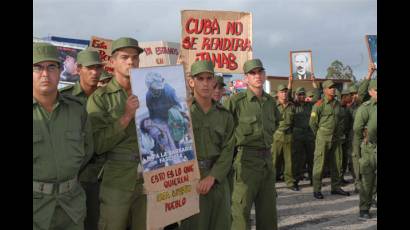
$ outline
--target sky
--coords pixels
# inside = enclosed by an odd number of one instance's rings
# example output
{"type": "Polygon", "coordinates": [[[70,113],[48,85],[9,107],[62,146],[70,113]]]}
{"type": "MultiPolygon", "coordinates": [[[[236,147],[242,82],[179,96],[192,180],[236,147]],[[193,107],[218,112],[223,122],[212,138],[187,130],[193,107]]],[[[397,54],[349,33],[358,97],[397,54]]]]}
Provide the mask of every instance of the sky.
{"type": "Polygon", "coordinates": [[[289,51],[294,50],[312,50],[312,59],[316,77],[325,78],[328,66],[335,60],[339,60],[346,65],[350,65],[357,80],[366,76],[369,59],[365,38],[366,33],[377,35],[377,0],[223,0],[86,0],[33,0],[33,37],[57,36],[89,40],[93,35],[105,38],[115,39],[121,37],[132,37],[140,41],[161,41],[180,42],[181,36],[181,10],[218,10],[248,12],[252,13],[253,27],[253,57],[261,59],[268,75],[279,76],[289,76],[290,72],[289,63],[289,51]]]}

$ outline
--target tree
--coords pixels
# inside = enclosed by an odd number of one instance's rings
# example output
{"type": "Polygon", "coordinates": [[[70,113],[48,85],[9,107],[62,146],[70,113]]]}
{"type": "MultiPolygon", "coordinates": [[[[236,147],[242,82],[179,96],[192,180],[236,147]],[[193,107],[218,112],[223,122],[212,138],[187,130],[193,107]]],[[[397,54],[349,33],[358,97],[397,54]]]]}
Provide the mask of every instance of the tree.
{"type": "Polygon", "coordinates": [[[352,68],[348,65],[344,66],[342,62],[338,60],[336,60],[331,63],[331,65],[327,68],[327,72],[326,79],[342,79],[351,80],[352,82],[356,82],[356,77],[354,76],[352,68]]]}

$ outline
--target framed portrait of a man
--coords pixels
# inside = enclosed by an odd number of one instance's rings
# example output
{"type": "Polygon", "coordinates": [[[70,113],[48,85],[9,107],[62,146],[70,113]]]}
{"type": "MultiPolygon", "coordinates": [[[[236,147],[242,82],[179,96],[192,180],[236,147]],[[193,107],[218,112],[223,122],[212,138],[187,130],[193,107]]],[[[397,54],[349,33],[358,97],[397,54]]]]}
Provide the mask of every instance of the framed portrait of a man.
{"type": "Polygon", "coordinates": [[[370,61],[374,63],[374,64],[377,69],[377,35],[366,35],[365,38],[368,50],[369,56],[370,61]]]}
{"type": "Polygon", "coordinates": [[[312,51],[308,50],[304,51],[290,51],[290,68],[291,74],[293,77],[293,79],[300,80],[310,80],[313,72],[312,57],[312,51]]]}

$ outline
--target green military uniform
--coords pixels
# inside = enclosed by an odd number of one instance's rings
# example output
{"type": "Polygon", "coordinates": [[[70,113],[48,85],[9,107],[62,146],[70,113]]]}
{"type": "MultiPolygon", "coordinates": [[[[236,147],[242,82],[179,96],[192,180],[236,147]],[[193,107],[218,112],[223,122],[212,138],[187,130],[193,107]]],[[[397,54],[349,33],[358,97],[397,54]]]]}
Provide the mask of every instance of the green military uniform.
{"type": "MultiPolygon", "coordinates": [[[[142,229],[146,229],[146,195],[143,191],[143,181],[136,130],[135,119],[131,120],[127,127],[123,128],[120,124],[120,118],[124,113],[128,97],[127,93],[119,84],[114,77],[107,86],[98,88],[88,99],[87,108],[93,127],[95,150],[96,154],[106,154],[107,159],[104,165],[104,172],[100,190],[100,212],[99,229],[110,230],[124,230],[131,221],[131,230],[142,229]]],[[[121,38],[116,40],[112,44],[112,53],[116,50],[121,48],[130,47],[137,49],[139,53],[143,51],[138,46],[138,42],[131,38],[121,38]]]]}
{"type": "MultiPolygon", "coordinates": [[[[343,138],[342,141],[342,167],[341,180],[343,183],[344,179],[344,175],[347,170],[348,166],[349,166],[350,173],[351,171],[353,177],[355,178],[354,171],[353,173],[352,158],[352,144],[351,139],[348,138],[350,132],[353,126],[353,118],[350,111],[350,107],[346,105],[342,105],[341,108],[342,115],[344,118],[343,138]]],[[[344,89],[341,93],[342,96],[350,94],[350,92],[348,89],[344,89]]]]}
{"type": "MultiPolygon", "coordinates": [[[[377,100],[372,98],[371,100],[364,102],[359,108],[355,117],[353,128],[354,132],[354,143],[360,146],[355,146],[355,148],[360,150],[361,155],[359,159],[361,180],[360,191],[360,211],[368,211],[370,208],[375,189],[377,187],[376,183],[377,179],[377,100]]],[[[377,90],[377,81],[373,80],[368,88],[377,90]]]]}
{"type": "MultiPolygon", "coordinates": [[[[358,97],[357,101],[353,103],[350,107],[350,112],[353,119],[354,119],[358,108],[362,103],[363,102],[368,99],[368,88],[370,81],[371,80],[364,79],[363,81],[358,88],[354,85],[348,88],[351,94],[358,93],[358,97]]],[[[353,129],[353,122],[349,133],[349,134],[347,138],[352,144],[352,158],[353,170],[357,176],[355,178],[355,188],[356,190],[360,190],[360,176],[358,175],[359,169],[359,162],[360,154],[359,149],[355,148],[355,146],[360,146],[360,143],[355,143],[355,139],[352,137],[354,136],[353,129]]]]}
{"type": "MultiPolygon", "coordinates": [[[[313,105],[318,99],[318,92],[314,94],[312,90],[313,99],[311,103],[295,101],[294,127],[293,132],[294,141],[293,144],[293,156],[295,164],[295,173],[296,178],[302,178],[307,166],[307,170],[310,180],[312,181],[313,162],[313,158],[315,139],[314,135],[312,131],[309,126],[309,121],[313,105]]],[[[306,91],[303,87],[298,87],[296,90],[296,94],[303,93],[306,91]]],[[[288,90],[291,92],[291,89],[288,90]]]]}
{"type": "MultiPolygon", "coordinates": [[[[234,125],[232,116],[229,111],[217,102],[213,101],[211,109],[205,113],[197,102],[194,96],[190,109],[195,140],[195,146],[201,177],[201,179],[212,175],[215,179],[215,183],[206,195],[200,195],[200,213],[190,217],[182,221],[180,229],[184,229],[189,230],[193,229],[200,230],[225,230],[231,228],[230,193],[227,175],[231,168],[233,156],[234,139],[233,132],[234,125]]],[[[212,62],[204,61],[197,61],[191,67],[191,74],[195,77],[198,73],[207,72],[213,73],[214,69],[212,62]]]]}
{"type": "MultiPolygon", "coordinates": [[[[272,97],[264,92],[259,100],[253,92],[248,89],[246,91],[233,96],[229,100],[226,105],[228,109],[232,114],[234,118],[235,128],[234,134],[238,151],[233,164],[234,170],[234,180],[232,198],[232,230],[243,229],[250,229],[251,225],[250,220],[250,214],[253,202],[255,202],[256,222],[257,229],[277,229],[276,193],[274,180],[275,176],[271,151],[272,137],[277,125],[277,119],[274,112],[275,105],[272,97]]],[[[263,68],[262,63],[257,59],[246,61],[244,67],[245,74],[251,70],[258,67],[263,68]]]]}
{"type": "MultiPolygon", "coordinates": [[[[314,157],[313,178],[313,188],[315,194],[321,192],[323,169],[326,162],[328,159],[330,161],[331,183],[331,188],[332,192],[341,190],[340,186],[341,160],[342,155],[341,148],[341,139],[343,135],[343,118],[339,101],[335,100],[329,101],[326,96],[314,104],[309,123],[312,130],[316,137],[314,157]]],[[[334,87],[333,81],[328,80],[323,83],[323,87],[326,88],[334,87]]]]}
{"type": "MultiPolygon", "coordinates": [[[[84,219],[86,215],[86,199],[84,191],[78,183],[78,175],[80,171],[92,156],[93,148],[93,143],[91,126],[83,103],[77,98],[67,95],[58,94],[52,112],[49,112],[45,109],[33,98],[33,229],[37,230],[50,229],[57,229],[80,230],[84,229],[84,219]]],[[[50,61],[59,62],[58,57],[57,48],[49,44],[41,43],[33,44],[33,65],[45,61],[50,61]]]]}
{"type": "MultiPolygon", "coordinates": [[[[293,131],[294,118],[295,108],[292,102],[288,101],[286,105],[281,105],[278,99],[276,102],[276,109],[271,112],[279,111],[278,118],[279,116],[279,125],[275,132],[273,136],[272,152],[273,162],[273,167],[276,169],[277,166],[281,165],[283,158],[284,168],[284,178],[286,183],[288,187],[297,187],[297,183],[294,177],[295,172],[293,167],[295,166],[294,158],[292,162],[292,153],[293,131]]],[[[287,90],[287,87],[281,84],[279,84],[277,90],[280,91],[287,90]]]]}
{"type": "MultiPolygon", "coordinates": [[[[79,178],[80,182],[86,193],[87,200],[86,204],[87,208],[87,216],[85,220],[85,230],[98,230],[99,211],[100,213],[99,190],[100,184],[98,178],[103,166],[105,160],[104,155],[98,155],[94,154],[92,158],[81,172],[79,178]]],[[[94,65],[102,65],[97,51],[93,51],[86,49],[87,50],[80,51],[77,55],[77,64],[79,64],[86,67],[94,65]]],[[[85,106],[87,102],[87,96],[81,87],[80,83],[81,79],[80,75],[80,80],[73,85],[68,86],[60,89],[60,93],[65,94],[72,95],[84,102],[85,106]]]]}

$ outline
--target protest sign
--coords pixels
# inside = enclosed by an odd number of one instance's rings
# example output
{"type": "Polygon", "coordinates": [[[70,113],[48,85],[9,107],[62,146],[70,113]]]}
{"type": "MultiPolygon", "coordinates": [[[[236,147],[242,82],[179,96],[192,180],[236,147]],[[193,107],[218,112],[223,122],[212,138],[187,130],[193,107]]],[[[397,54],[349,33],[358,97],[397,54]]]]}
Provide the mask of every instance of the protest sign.
{"type": "Polygon", "coordinates": [[[196,155],[189,109],[187,104],[185,80],[182,65],[155,67],[131,69],[131,83],[133,95],[138,96],[140,104],[135,117],[141,162],[144,180],[144,187],[147,192],[147,226],[154,227],[161,227],[188,217],[199,212],[199,196],[195,189],[200,176],[196,155]]]}
{"type": "Polygon", "coordinates": [[[154,41],[150,42],[139,42],[139,46],[145,50],[140,56],[140,68],[146,67],[161,66],[172,65],[176,65],[177,61],[180,51],[180,43],[161,41],[154,41]]]}
{"type": "Polygon", "coordinates": [[[99,52],[100,58],[101,60],[104,64],[104,70],[110,73],[113,73],[113,69],[109,61],[111,56],[111,46],[112,40],[94,36],[92,36],[90,41],[89,48],[91,50],[93,50],[99,52]]]}
{"type": "Polygon", "coordinates": [[[189,71],[191,64],[198,60],[211,60],[215,66],[215,72],[226,73],[243,73],[242,66],[248,59],[252,59],[252,17],[250,13],[243,12],[184,10],[181,13],[182,36],[181,41],[181,58],[184,65],[185,71],[189,71]]]}
{"type": "Polygon", "coordinates": [[[377,35],[366,35],[365,37],[368,50],[369,56],[370,61],[374,63],[374,64],[377,69],[377,35]]]}

